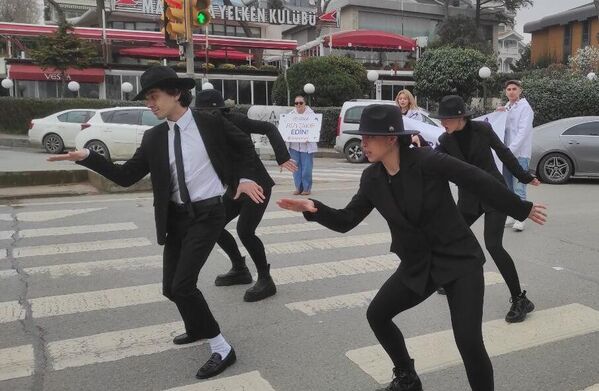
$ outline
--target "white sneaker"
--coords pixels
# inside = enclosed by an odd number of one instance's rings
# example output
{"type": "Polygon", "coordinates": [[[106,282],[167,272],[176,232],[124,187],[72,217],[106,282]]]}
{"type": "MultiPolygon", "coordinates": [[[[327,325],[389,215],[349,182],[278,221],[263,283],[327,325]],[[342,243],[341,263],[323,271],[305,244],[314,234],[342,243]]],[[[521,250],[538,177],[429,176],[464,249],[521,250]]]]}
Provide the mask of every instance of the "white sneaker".
{"type": "Polygon", "coordinates": [[[524,230],[525,226],[524,222],[516,221],[513,225],[513,229],[514,231],[518,231],[520,232],[524,230]]]}
{"type": "Polygon", "coordinates": [[[505,223],[505,227],[509,227],[514,225],[516,222],[517,221],[513,218],[508,216],[505,223]]]}

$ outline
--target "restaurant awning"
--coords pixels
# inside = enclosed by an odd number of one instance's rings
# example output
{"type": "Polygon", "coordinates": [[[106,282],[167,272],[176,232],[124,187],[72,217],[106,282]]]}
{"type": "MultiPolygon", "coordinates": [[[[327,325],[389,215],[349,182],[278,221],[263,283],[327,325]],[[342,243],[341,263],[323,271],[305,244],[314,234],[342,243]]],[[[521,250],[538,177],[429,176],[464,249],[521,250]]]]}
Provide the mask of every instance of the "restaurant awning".
{"type": "MultiPolygon", "coordinates": [[[[158,46],[156,47],[141,47],[120,49],[119,54],[123,56],[153,58],[179,58],[179,49],[162,46],[158,46]]],[[[235,61],[246,61],[255,57],[251,54],[231,49],[219,49],[217,50],[209,50],[208,55],[209,59],[221,59],[235,61]]],[[[196,57],[201,59],[205,57],[205,51],[199,50],[195,52],[196,57]]]]}
{"type": "Polygon", "coordinates": [[[417,48],[416,40],[405,36],[383,31],[371,30],[354,30],[352,31],[345,31],[326,36],[324,38],[324,43],[325,47],[330,47],[329,43],[332,42],[332,47],[338,49],[368,50],[383,51],[413,51],[417,48]]]}
{"type": "MultiPolygon", "coordinates": [[[[54,69],[43,69],[40,67],[35,65],[13,64],[9,66],[8,74],[10,78],[14,80],[54,81],[60,81],[61,77],[60,72],[54,69]]],[[[75,81],[85,83],[103,83],[105,74],[104,69],[96,68],[88,68],[84,69],[68,68],[66,74],[66,81],[75,81]]]]}

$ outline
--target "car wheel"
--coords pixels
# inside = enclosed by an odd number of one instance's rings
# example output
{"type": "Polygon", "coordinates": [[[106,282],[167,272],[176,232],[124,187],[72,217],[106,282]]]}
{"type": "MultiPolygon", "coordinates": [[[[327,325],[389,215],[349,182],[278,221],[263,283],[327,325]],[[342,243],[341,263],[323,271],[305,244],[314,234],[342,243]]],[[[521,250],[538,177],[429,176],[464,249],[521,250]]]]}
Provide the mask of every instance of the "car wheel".
{"type": "Polygon", "coordinates": [[[52,133],[44,136],[43,141],[42,139],[42,144],[47,152],[53,154],[58,154],[64,151],[64,143],[62,138],[56,134],[52,133]]]}
{"type": "Polygon", "coordinates": [[[93,141],[88,142],[85,147],[101,155],[105,158],[110,161],[110,153],[107,147],[103,142],[96,140],[91,140],[93,141]]]}
{"type": "Polygon", "coordinates": [[[570,159],[565,155],[561,153],[550,153],[542,158],[538,167],[538,174],[542,181],[551,184],[562,184],[567,182],[573,172],[573,165],[570,159]]]}
{"type": "Polygon", "coordinates": [[[346,159],[351,163],[362,163],[366,161],[366,157],[365,157],[361,146],[361,142],[358,140],[352,140],[345,145],[344,152],[346,159]]]}

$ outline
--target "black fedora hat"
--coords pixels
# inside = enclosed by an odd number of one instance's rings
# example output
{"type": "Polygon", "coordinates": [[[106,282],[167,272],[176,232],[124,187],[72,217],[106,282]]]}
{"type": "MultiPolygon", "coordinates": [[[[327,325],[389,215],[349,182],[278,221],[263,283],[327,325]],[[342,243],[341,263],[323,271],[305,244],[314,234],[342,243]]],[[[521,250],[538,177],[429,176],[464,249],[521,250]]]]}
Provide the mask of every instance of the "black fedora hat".
{"type": "Polygon", "coordinates": [[[184,90],[190,90],[196,87],[194,78],[179,78],[176,73],[172,68],[164,66],[154,66],[144,72],[140,77],[140,81],[142,89],[132,100],[141,100],[145,99],[145,96],[148,91],[155,88],[174,88],[184,90]]]}
{"type": "Polygon", "coordinates": [[[467,109],[463,99],[457,95],[447,95],[442,98],[439,104],[439,109],[438,114],[434,115],[430,115],[430,117],[438,119],[445,119],[452,118],[467,117],[475,114],[467,109]]]}
{"type": "Polygon", "coordinates": [[[417,134],[421,132],[414,130],[408,130],[404,129],[403,118],[400,108],[396,105],[384,104],[373,104],[365,107],[361,115],[360,122],[358,130],[348,130],[343,133],[349,134],[379,136],[404,136],[417,134]]]}
{"type": "Polygon", "coordinates": [[[201,91],[197,93],[195,102],[196,108],[203,109],[222,109],[226,108],[224,99],[222,95],[218,90],[214,89],[207,89],[201,91]]]}

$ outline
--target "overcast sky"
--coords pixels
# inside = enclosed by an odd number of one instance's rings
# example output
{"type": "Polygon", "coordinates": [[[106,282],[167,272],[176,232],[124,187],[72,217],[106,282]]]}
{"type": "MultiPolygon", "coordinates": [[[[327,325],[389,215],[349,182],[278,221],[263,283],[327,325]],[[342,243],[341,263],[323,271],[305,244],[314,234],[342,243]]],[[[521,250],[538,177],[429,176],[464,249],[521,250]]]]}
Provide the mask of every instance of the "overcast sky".
{"type": "Polygon", "coordinates": [[[581,5],[592,3],[592,0],[534,0],[534,6],[520,9],[517,13],[516,20],[516,31],[523,35],[526,42],[529,42],[531,38],[531,34],[523,34],[523,26],[525,23],[538,20],[546,16],[577,7],[581,5]]]}

